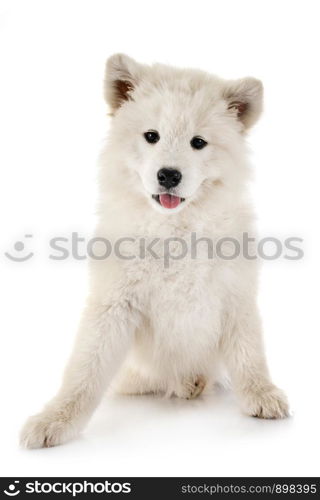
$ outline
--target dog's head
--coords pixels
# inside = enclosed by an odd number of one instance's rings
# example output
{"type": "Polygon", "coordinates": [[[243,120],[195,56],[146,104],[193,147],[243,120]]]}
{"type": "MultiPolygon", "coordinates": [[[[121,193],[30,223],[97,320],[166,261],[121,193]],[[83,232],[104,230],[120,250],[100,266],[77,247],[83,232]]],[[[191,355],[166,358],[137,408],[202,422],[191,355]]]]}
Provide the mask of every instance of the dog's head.
{"type": "Polygon", "coordinates": [[[128,175],[131,180],[130,189],[147,198],[155,209],[163,213],[175,213],[202,196],[206,189],[231,188],[244,181],[246,168],[243,159],[244,133],[257,119],[261,113],[263,91],[261,82],[251,77],[238,80],[224,80],[200,71],[178,69],[163,65],[145,66],[122,54],[116,54],[107,61],[105,85],[105,97],[111,108],[113,119],[110,141],[113,151],[117,151],[118,160],[124,170],[119,171],[119,175],[128,175]]]}

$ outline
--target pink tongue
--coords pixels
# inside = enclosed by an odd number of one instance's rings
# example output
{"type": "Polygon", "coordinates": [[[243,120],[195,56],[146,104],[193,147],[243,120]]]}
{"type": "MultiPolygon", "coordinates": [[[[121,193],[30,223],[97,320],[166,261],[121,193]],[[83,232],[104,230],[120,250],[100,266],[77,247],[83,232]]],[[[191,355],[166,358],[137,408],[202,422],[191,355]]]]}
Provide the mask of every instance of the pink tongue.
{"type": "Polygon", "coordinates": [[[181,201],[180,197],[169,194],[161,194],[160,193],[159,198],[160,203],[163,207],[171,209],[176,207],[179,205],[181,201]]]}

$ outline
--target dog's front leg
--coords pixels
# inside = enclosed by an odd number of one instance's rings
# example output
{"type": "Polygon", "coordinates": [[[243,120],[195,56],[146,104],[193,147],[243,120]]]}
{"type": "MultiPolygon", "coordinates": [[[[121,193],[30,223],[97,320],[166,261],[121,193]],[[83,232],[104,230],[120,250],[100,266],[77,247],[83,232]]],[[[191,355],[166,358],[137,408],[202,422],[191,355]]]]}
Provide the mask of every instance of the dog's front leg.
{"type": "Polygon", "coordinates": [[[137,322],[136,314],[127,301],[122,304],[110,305],[103,305],[92,302],[85,309],[73,352],[70,359],[65,372],[61,389],[53,400],[49,402],[41,413],[28,419],[21,433],[21,443],[23,447],[32,448],[55,446],[67,441],[77,435],[90,417],[100,400],[106,387],[128,350],[137,322]]]}
{"type": "Polygon", "coordinates": [[[239,396],[246,413],[252,416],[271,419],[274,418],[283,418],[289,415],[288,403],[285,394],[273,384],[270,378],[265,357],[262,339],[260,320],[256,305],[252,303],[242,308],[236,319],[234,327],[223,339],[222,344],[226,362],[234,389],[239,396]]]}

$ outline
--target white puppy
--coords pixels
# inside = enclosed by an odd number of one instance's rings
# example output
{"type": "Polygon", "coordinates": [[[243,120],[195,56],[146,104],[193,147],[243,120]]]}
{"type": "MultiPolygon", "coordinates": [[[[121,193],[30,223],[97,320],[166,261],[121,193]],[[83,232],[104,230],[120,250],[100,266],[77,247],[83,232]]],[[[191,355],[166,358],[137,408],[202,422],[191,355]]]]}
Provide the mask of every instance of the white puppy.
{"type": "Polygon", "coordinates": [[[270,380],[263,348],[259,315],[256,304],[257,282],[257,261],[241,255],[233,256],[232,242],[241,240],[244,233],[252,235],[253,215],[247,201],[246,186],[249,170],[246,159],[245,132],[257,119],[262,111],[262,83],[252,77],[230,82],[199,71],[178,69],[158,64],[151,67],[139,64],[125,55],[114,55],[108,60],[105,84],[105,95],[113,115],[110,135],[101,159],[99,221],[96,233],[100,253],[90,260],[90,293],[72,356],[68,364],[60,391],[41,413],[29,419],[22,431],[21,444],[30,448],[59,445],[78,434],[92,414],[115,375],[122,392],[133,393],[159,392],[189,398],[197,396],[212,378],[215,366],[223,359],[234,388],[247,414],[264,418],[281,418],[288,415],[288,405],[285,396],[270,380]],[[224,250],[223,255],[209,257],[210,242],[222,241],[224,250]],[[196,238],[196,248],[182,254],[183,242],[189,240],[192,233],[196,238]],[[113,246],[112,255],[104,256],[104,243],[106,237],[113,246]]]}

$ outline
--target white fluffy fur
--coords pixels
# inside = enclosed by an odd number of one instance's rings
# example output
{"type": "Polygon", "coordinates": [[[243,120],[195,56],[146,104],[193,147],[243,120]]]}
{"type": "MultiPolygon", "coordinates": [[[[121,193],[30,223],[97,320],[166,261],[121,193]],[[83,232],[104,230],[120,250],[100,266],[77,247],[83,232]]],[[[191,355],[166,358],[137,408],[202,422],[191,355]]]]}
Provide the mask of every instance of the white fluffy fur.
{"type": "MultiPolygon", "coordinates": [[[[215,369],[222,360],[246,414],[267,418],[281,418],[288,414],[287,398],[271,382],[263,350],[260,321],[256,303],[257,275],[257,262],[240,258],[232,260],[214,259],[209,261],[201,253],[197,259],[172,260],[169,267],[164,267],[163,261],[148,256],[144,259],[122,260],[114,257],[90,263],[90,294],[72,355],[67,367],[60,391],[41,413],[28,420],[21,434],[21,445],[31,448],[58,445],[75,436],[87,422],[116,373],[118,389],[127,393],[159,392],[188,398],[197,396],[213,378],[215,369]]],[[[199,237],[218,238],[224,236],[240,237],[245,232],[252,233],[252,210],[247,202],[246,185],[249,170],[246,159],[245,132],[258,118],[262,105],[262,85],[258,80],[247,78],[237,81],[226,81],[199,71],[178,69],[158,64],[151,67],[141,65],[125,55],[113,55],[107,63],[105,94],[113,115],[110,135],[101,159],[100,186],[100,217],[96,234],[112,240],[124,236],[151,238],[188,237],[192,231],[199,237]],[[177,208],[169,210],[159,205],[150,195],[158,192],[157,171],[164,166],[173,166],[181,171],[183,178],[174,193],[186,199],[177,208]],[[154,145],[148,144],[142,134],[151,128],[160,132],[160,141],[154,145]],[[202,150],[192,150],[189,139],[200,134],[209,144],[202,150]]]]}

